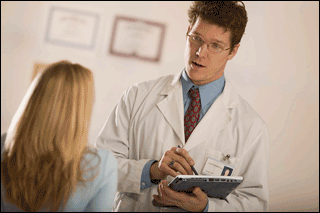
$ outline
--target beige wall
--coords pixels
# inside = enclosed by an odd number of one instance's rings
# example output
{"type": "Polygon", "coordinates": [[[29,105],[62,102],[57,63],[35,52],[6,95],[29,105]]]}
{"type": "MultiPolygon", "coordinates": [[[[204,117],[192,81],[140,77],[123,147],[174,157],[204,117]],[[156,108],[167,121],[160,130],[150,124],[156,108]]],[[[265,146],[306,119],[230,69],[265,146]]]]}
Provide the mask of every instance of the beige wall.
{"type": "MultiPolygon", "coordinates": [[[[248,101],[269,126],[271,152],[269,176],[270,202],[270,211],[319,211],[319,58],[319,2],[245,2],[249,17],[249,22],[238,53],[232,61],[227,65],[225,75],[232,82],[238,93],[248,101]]],[[[100,12],[102,16],[97,42],[99,47],[93,52],[65,47],[50,45],[43,42],[44,32],[50,2],[5,2],[1,1],[1,133],[5,132],[30,83],[34,62],[49,63],[64,59],[83,64],[92,70],[94,74],[96,90],[96,98],[90,132],[90,142],[93,143],[114,106],[126,88],[135,83],[156,78],[160,76],[179,72],[184,67],[184,56],[185,36],[187,25],[187,10],[191,2],[60,2],[61,5],[100,12]],[[117,14],[153,20],[167,25],[163,50],[160,63],[144,62],[132,59],[124,59],[106,54],[110,39],[114,18],[117,14]]]]}

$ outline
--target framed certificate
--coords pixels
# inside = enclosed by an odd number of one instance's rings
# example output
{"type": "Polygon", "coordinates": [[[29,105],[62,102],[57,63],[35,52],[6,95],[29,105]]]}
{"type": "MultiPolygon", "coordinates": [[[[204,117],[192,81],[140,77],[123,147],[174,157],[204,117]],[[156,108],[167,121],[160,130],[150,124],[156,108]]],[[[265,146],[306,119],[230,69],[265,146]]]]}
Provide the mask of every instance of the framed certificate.
{"type": "Polygon", "coordinates": [[[50,65],[48,64],[47,64],[39,62],[35,62],[33,66],[33,70],[31,82],[32,82],[38,73],[42,71],[50,65]]]}
{"type": "Polygon", "coordinates": [[[45,38],[45,41],[52,44],[68,46],[90,50],[94,49],[96,41],[99,23],[100,15],[95,13],[59,7],[60,6],[52,6],[50,9],[45,38]]]}
{"type": "Polygon", "coordinates": [[[117,16],[114,22],[111,40],[110,49],[110,54],[111,54],[123,57],[135,58],[148,61],[155,62],[159,62],[164,38],[165,30],[165,25],[160,23],[153,22],[140,19],[125,17],[121,16],[117,16]]]}

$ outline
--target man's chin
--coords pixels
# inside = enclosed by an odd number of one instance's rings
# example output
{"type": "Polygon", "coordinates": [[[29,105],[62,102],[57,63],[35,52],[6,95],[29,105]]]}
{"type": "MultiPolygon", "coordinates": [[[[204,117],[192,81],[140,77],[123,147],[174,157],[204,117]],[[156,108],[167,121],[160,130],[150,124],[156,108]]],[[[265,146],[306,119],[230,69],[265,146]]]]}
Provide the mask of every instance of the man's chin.
{"type": "Polygon", "coordinates": [[[192,72],[187,72],[187,74],[190,80],[196,85],[201,85],[201,83],[203,80],[202,76],[199,74],[195,72],[197,71],[190,71],[192,72]]]}

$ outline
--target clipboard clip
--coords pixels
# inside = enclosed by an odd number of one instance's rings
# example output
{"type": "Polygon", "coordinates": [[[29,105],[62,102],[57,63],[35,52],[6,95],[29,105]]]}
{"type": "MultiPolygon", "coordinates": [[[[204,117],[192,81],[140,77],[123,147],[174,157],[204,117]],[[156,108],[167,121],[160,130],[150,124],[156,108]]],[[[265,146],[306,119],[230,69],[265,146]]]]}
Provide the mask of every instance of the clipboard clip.
{"type": "Polygon", "coordinates": [[[228,153],[223,159],[223,161],[225,161],[230,158],[230,155],[228,153]]]}

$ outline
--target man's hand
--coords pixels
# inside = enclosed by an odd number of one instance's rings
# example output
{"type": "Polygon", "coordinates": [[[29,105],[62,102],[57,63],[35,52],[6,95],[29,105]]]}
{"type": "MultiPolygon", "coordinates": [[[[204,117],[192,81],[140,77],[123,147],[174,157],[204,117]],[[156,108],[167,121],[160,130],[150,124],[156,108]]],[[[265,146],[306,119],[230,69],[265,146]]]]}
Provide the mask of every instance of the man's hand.
{"type": "Polygon", "coordinates": [[[172,147],[171,149],[165,152],[160,161],[153,164],[152,165],[150,169],[150,179],[153,180],[160,180],[164,179],[168,176],[166,175],[170,175],[173,177],[179,175],[178,172],[181,174],[186,175],[192,175],[193,173],[191,168],[194,164],[194,162],[192,158],[191,158],[186,150],[182,148],[172,147]],[[171,165],[169,164],[173,161],[175,162],[171,165]]]}
{"type": "Polygon", "coordinates": [[[192,211],[199,212],[203,211],[207,205],[208,199],[207,200],[207,195],[198,187],[193,188],[193,193],[187,194],[189,193],[179,192],[170,189],[167,185],[168,183],[166,179],[159,184],[158,189],[158,195],[153,195],[154,199],[158,202],[167,205],[174,205],[179,207],[188,211],[192,211]]]}

